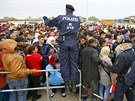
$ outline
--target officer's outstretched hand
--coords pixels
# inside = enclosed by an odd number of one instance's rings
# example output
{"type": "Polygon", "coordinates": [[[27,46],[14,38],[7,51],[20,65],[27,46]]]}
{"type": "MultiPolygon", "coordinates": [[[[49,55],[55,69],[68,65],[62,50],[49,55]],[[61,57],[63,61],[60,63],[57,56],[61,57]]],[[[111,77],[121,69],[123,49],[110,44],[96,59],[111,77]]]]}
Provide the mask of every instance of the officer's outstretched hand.
{"type": "Polygon", "coordinates": [[[44,20],[49,19],[45,16],[43,16],[43,18],[44,20]]]}

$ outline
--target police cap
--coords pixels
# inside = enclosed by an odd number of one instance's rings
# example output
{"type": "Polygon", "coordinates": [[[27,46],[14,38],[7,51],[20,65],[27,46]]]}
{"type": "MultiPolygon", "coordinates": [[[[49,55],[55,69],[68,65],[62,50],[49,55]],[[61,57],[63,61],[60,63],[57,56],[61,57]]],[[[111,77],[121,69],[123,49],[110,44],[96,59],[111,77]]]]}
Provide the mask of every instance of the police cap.
{"type": "Polygon", "coordinates": [[[66,8],[71,9],[73,11],[75,11],[74,7],[72,5],[66,4],[66,8]]]}
{"type": "Polygon", "coordinates": [[[124,39],[123,41],[122,39],[122,43],[132,43],[132,41],[128,39],[124,39]]]}

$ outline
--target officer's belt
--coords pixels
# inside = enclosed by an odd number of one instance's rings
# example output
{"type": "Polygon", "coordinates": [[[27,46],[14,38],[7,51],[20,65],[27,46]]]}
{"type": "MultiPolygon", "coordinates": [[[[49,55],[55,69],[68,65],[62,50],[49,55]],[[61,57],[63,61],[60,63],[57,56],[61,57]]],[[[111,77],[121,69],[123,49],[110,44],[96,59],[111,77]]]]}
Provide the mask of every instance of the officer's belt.
{"type": "Polygon", "coordinates": [[[60,34],[59,39],[63,41],[68,40],[77,40],[77,36],[67,36],[61,35],[60,34]]]}

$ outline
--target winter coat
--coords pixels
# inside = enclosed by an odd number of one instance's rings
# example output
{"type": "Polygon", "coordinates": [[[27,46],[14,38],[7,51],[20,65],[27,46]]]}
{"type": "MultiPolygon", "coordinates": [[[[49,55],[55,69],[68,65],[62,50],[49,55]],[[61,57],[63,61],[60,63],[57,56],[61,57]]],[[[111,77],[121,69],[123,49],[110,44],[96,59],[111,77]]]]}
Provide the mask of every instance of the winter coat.
{"type": "Polygon", "coordinates": [[[97,51],[95,47],[89,46],[90,47],[85,47],[82,51],[80,55],[81,61],[81,68],[80,66],[82,73],[82,78],[83,82],[91,82],[93,80],[99,80],[98,64],[99,63],[101,63],[102,62],[100,58],[99,57],[98,51],[97,51]]]}
{"type": "MultiPolygon", "coordinates": [[[[0,88],[1,88],[7,85],[5,78],[5,75],[1,74],[0,75],[0,88]]],[[[4,71],[1,59],[2,55],[2,52],[0,52],[0,72],[3,72],[4,71]]]]}
{"type": "Polygon", "coordinates": [[[17,80],[20,79],[25,78],[27,75],[32,73],[32,71],[26,68],[26,65],[23,57],[19,54],[14,51],[16,50],[14,50],[17,45],[17,44],[18,43],[13,40],[9,39],[5,39],[1,44],[3,49],[5,49],[7,52],[3,54],[2,59],[3,66],[5,71],[12,72],[8,74],[6,74],[6,78],[17,80]]]}
{"type": "MultiPolygon", "coordinates": [[[[99,70],[100,76],[100,81],[99,81],[102,85],[107,86],[109,86],[111,83],[111,75],[109,69],[106,67],[102,66],[99,70]]],[[[111,59],[110,58],[106,58],[102,61],[105,61],[108,65],[112,65],[111,59]]]]}
{"type": "MultiPolygon", "coordinates": [[[[100,79],[100,81],[99,81],[102,85],[107,86],[109,86],[111,83],[111,75],[109,70],[108,67],[107,67],[104,65],[102,65],[100,69],[99,67],[100,79]]],[[[107,64],[107,65],[112,66],[112,63],[110,57],[109,59],[110,49],[108,46],[106,46],[102,48],[100,54],[100,59],[107,64]]]]}

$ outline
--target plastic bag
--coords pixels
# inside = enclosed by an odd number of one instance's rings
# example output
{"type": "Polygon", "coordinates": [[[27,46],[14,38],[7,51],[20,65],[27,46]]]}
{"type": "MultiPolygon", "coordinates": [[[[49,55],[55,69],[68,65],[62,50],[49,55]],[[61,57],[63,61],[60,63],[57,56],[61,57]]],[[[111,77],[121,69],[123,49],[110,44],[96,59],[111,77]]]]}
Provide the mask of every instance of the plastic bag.
{"type": "Polygon", "coordinates": [[[115,84],[111,84],[110,91],[110,93],[114,93],[115,91],[115,84]]]}
{"type": "MultiPolygon", "coordinates": [[[[52,71],[54,72],[49,72],[51,73],[48,79],[49,84],[52,85],[60,85],[64,83],[64,81],[62,77],[60,72],[56,71],[52,71]]],[[[46,70],[53,70],[53,68],[49,63],[46,67],[46,70]]]]}
{"type": "Polygon", "coordinates": [[[49,76],[48,81],[50,85],[60,85],[64,83],[64,81],[62,77],[61,78],[61,73],[57,71],[54,72],[54,73],[49,76]]]}
{"type": "Polygon", "coordinates": [[[53,70],[53,68],[49,63],[46,67],[46,71],[47,70],[51,72],[49,73],[54,74],[54,71],[50,71],[53,70]]]}

